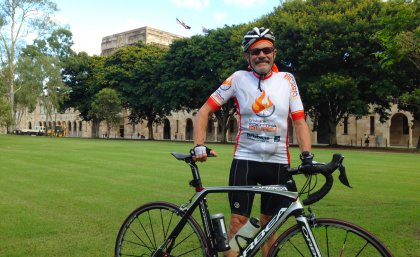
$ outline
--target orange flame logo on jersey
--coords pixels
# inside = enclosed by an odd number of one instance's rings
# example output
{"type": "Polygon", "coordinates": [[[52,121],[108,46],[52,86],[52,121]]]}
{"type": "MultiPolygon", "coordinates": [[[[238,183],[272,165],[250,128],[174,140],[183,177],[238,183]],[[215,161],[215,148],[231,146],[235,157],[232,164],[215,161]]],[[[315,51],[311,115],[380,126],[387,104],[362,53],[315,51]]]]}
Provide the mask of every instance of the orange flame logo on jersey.
{"type": "Polygon", "coordinates": [[[266,94],[265,90],[263,90],[261,96],[256,99],[252,106],[252,109],[255,114],[259,113],[264,110],[273,106],[273,104],[270,99],[271,98],[267,97],[266,101],[264,101],[266,94]]]}

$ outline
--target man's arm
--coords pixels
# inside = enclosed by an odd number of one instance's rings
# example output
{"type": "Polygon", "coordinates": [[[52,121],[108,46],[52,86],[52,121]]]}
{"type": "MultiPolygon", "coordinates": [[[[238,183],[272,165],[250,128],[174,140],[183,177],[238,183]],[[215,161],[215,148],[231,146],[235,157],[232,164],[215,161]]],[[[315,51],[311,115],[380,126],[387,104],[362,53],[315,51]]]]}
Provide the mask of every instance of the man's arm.
{"type": "MultiPolygon", "coordinates": [[[[194,146],[200,145],[204,145],[205,143],[206,133],[208,122],[209,117],[213,112],[213,110],[210,105],[206,102],[200,109],[197,114],[195,118],[194,129],[194,146]]],[[[203,152],[205,153],[198,153],[198,155],[196,151],[195,160],[198,161],[206,161],[207,157],[207,155],[205,151],[203,152]]],[[[211,154],[217,155],[213,150],[211,154]]]]}
{"type": "Polygon", "coordinates": [[[311,141],[309,128],[305,120],[306,119],[298,119],[293,122],[297,138],[300,148],[301,152],[307,151],[310,152],[311,150],[311,141]]]}

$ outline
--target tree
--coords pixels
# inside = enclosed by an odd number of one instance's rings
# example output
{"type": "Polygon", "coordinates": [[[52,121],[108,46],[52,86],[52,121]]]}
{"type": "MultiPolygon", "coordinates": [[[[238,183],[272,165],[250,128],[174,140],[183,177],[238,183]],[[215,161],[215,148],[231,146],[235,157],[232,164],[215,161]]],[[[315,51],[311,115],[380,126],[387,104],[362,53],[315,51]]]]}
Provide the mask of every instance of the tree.
{"type": "Polygon", "coordinates": [[[407,78],[404,84],[400,86],[400,90],[399,107],[412,112],[415,116],[417,120],[420,120],[420,103],[420,99],[418,91],[419,85],[419,79],[418,75],[420,71],[420,22],[419,3],[415,1],[392,0],[385,3],[379,23],[383,24],[383,28],[376,33],[376,37],[384,48],[382,52],[377,52],[376,55],[380,60],[381,65],[386,71],[390,71],[398,74],[398,81],[401,85],[401,77],[407,78]]]}
{"type": "Polygon", "coordinates": [[[98,92],[95,96],[93,101],[91,104],[90,114],[92,117],[96,117],[96,120],[101,121],[105,121],[107,128],[107,139],[110,135],[110,131],[112,127],[119,124],[121,120],[120,114],[122,110],[122,103],[116,91],[112,89],[108,88],[104,88],[98,92]]]}
{"type": "Polygon", "coordinates": [[[369,113],[368,105],[372,105],[383,121],[388,118],[391,96],[399,91],[393,80],[393,74],[384,71],[373,54],[382,50],[382,46],[375,40],[374,35],[382,27],[377,18],[381,12],[383,5],[383,1],[373,0],[338,1],[315,0],[301,1],[297,0],[286,2],[275,10],[272,15],[264,17],[262,22],[273,29],[277,37],[278,59],[279,69],[291,72],[295,75],[307,113],[315,120],[315,127],[318,132],[318,142],[334,145],[337,143],[336,134],[337,123],[344,117],[351,115],[361,116],[369,113]]]}
{"type": "Polygon", "coordinates": [[[102,89],[108,86],[107,81],[103,78],[105,77],[104,68],[106,57],[102,56],[96,56],[90,57],[86,52],[82,52],[73,55],[66,59],[62,73],[63,81],[69,88],[69,92],[68,97],[63,104],[62,109],[72,108],[77,109],[80,113],[80,117],[85,121],[92,121],[92,137],[99,137],[99,128],[100,122],[96,116],[92,116],[91,110],[95,95],[102,89]]]}
{"type": "Polygon", "coordinates": [[[51,36],[46,39],[39,39],[35,40],[33,45],[29,45],[24,48],[17,62],[16,69],[17,78],[15,84],[18,90],[15,95],[15,119],[18,123],[22,115],[25,111],[32,112],[38,103],[45,108],[47,120],[51,117],[53,111],[59,110],[61,105],[68,94],[67,88],[62,81],[61,73],[64,59],[68,56],[73,53],[70,47],[72,46],[71,34],[68,30],[60,29],[53,32],[51,36]],[[60,43],[55,43],[60,39],[65,39],[60,43]]]}
{"type": "Polygon", "coordinates": [[[167,104],[161,93],[157,87],[162,70],[159,69],[161,61],[167,50],[156,45],[146,45],[140,42],[138,45],[125,47],[118,50],[108,58],[105,65],[106,75],[105,79],[109,82],[110,87],[116,90],[120,93],[123,102],[123,106],[128,109],[130,122],[135,124],[143,120],[147,120],[148,134],[148,138],[154,140],[153,131],[153,124],[161,122],[164,117],[170,113],[170,109],[167,108],[167,104]]]}
{"type": "MultiPolygon", "coordinates": [[[[163,62],[163,71],[161,87],[171,108],[175,110],[185,109],[189,111],[199,108],[224,80],[228,78],[236,69],[246,69],[246,63],[242,56],[240,48],[240,39],[242,36],[238,27],[226,27],[211,31],[205,36],[194,36],[188,39],[176,40],[170,47],[170,49],[163,62]]],[[[222,142],[226,142],[227,125],[230,119],[235,113],[235,108],[232,100],[214,114],[222,130],[222,142]]]]}
{"type": "Polygon", "coordinates": [[[0,26],[1,57],[2,67],[5,71],[3,78],[8,86],[7,98],[10,104],[10,110],[14,121],[16,117],[15,108],[15,93],[20,90],[15,86],[15,71],[16,59],[20,52],[20,49],[24,39],[30,35],[36,38],[41,36],[51,28],[53,24],[49,18],[51,14],[57,10],[56,4],[47,0],[3,0],[0,4],[0,26]]]}
{"type": "Polygon", "coordinates": [[[2,97],[0,97],[0,127],[6,127],[6,128],[10,127],[13,123],[12,117],[10,111],[10,106],[8,102],[2,97]]]}
{"type": "Polygon", "coordinates": [[[380,16],[379,21],[383,26],[375,35],[376,39],[383,45],[384,49],[376,54],[380,59],[383,67],[389,67],[404,60],[410,62],[419,72],[420,68],[420,24],[419,3],[415,1],[392,0],[386,2],[380,16]]]}

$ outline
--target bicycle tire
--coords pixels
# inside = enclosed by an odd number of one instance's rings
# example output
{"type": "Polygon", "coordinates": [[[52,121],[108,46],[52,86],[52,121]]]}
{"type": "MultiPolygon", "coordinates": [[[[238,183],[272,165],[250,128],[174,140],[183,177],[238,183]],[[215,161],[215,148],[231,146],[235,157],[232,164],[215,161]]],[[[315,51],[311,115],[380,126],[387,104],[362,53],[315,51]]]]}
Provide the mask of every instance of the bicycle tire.
{"type": "MultiPolygon", "coordinates": [[[[183,214],[179,207],[173,204],[165,202],[152,202],[141,206],[136,209],[126,218],[119,231],[116,242],[115,249],[115,257],[136,256],[142,257],[151,256],[154,251],[161,245],[181,219],[183,214]]],[[[167,249],[163,249],[163,252],[157,257],[169,256],[176,256],[191,257],[206,256],[206,248],[207,244],[201,228],[193,217],[189,217],[185,226],[177,238],[170,254],[166,253],[167,249]]]]}
{"type": "MultiPolygon", "coordinates": [[[[372,234],[359,226],[344,221],[333,219],[324,218],[322,219],[316,219],[311,228],[322,255],[330,257],[343,256],[349,257],[353,256],[364,257],[376,257],[380,256],[387,257],[392,257],[392,254],[383,243],[372,234]]],[[[308,247],[305,242],[298,225],[294,225],[279,236],[271,248],[268,256],[272,257],[279,256],[285,257],[292,256],[312,256],[308,247]]]]}

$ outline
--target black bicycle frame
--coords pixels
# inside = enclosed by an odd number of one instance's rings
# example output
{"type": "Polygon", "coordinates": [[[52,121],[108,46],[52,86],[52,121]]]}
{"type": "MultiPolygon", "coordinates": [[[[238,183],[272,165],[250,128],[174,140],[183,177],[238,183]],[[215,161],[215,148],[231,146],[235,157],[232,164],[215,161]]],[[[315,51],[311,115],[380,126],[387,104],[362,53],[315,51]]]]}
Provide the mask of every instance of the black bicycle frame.
{"type": "Polygon", "coordinates": [[[217,252],[214,247],[214,235],[207,203],[206,196],[212,193],[246,192],[257,193],[266,193],[280,195],[291,199],[291,203],[288,207],[282,208],[262,227],[260,231],[241,252],[238,257],[243,257],[254,256],[260,248],[281,225],[286,221],[289,216],[294,215],[313,257],[321,257],[320,251],[313,235],[308,221],[304,214],[304,209],[298,197],[298,193],[289,191],[285,185],[259,186],[237,186],[219,187],[203,188],[201,182],[197,166],[193,163],[186,161],[191,167],[194,179],[189,183],[196,188],[196,193],[187,205],[180,208],[180,210],[183,214],[183,217],[165,241],[152,256],[158,256],[162,253],[163,249],[167,249],[166,252],[170,253],[172,247],[175,243],[176,238],[179,234],[187,222],[187,218],[191,216],[198,206],[201,214],[205,235],[207,239],[207,256],[212,257],[217,257],[217,252]]]}
{"type": "MultiPolygon", "coordinates": [[[[214,248],[213,239],[213,230],[211,226],[210,217],[207,205],[206,196],[213,193],[244,192],[277,194],[287,197],[293,200],[289,206],[282,208],[263,226],[258,234],[254,236],[251,241],[240,254],[239,257],[254,256],[266,240],[286,221],[289,216],[294,215],[301,230],[313,257],[320,257],[321,255],[307,219],[303,214],[304,209],[295,192],[287,191],[287,187],[280,185],[275,185],[271,186],[243,186],[217,187],[205,188],[195,194],[188,205],[184,206],[180,209],[183,214],[182,218],[163,244],[159,248],[158,252],[162,252],[166,247],[168,254],[172,245],[174,245],[176,238],[186,224],[187,220],[199,205],[200,214],[202,218],[205,234],[208,242],[207,256],[217,257],[217,252],[214,248]]],[[[160,255],[151,255],[155,257],[160,255]]]]}

